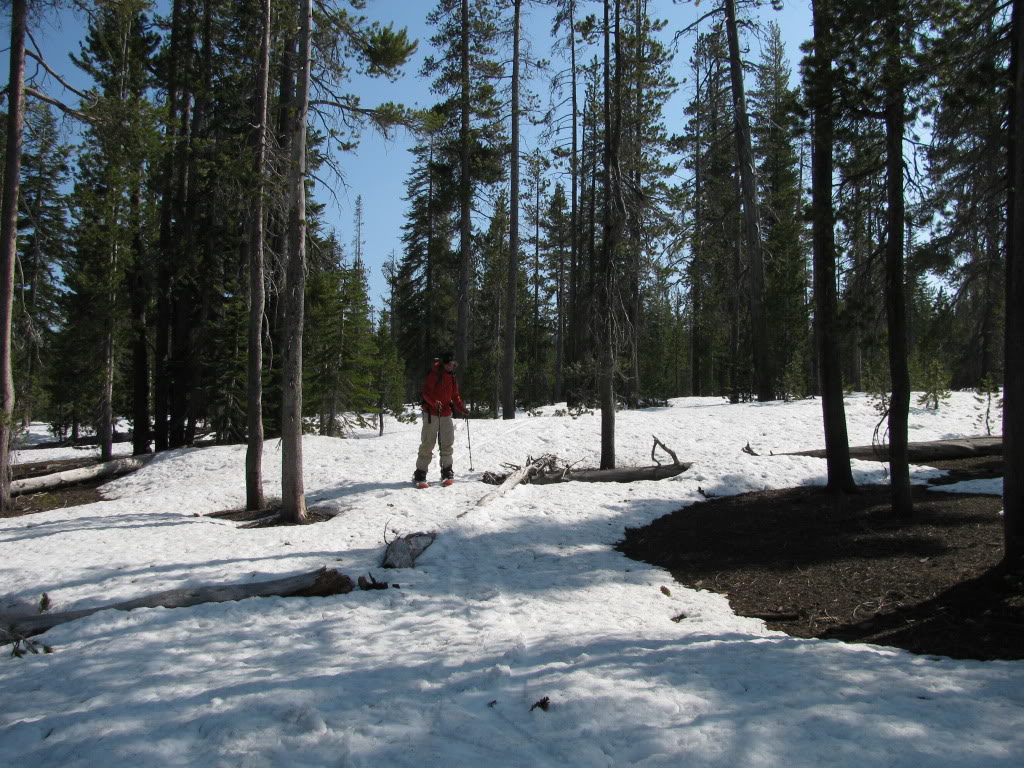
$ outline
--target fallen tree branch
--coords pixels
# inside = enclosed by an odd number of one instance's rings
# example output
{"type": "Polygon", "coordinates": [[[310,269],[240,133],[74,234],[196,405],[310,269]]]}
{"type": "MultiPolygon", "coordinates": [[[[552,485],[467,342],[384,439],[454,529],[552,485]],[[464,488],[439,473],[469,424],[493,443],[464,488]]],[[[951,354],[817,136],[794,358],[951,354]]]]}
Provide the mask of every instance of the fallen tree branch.
{"type": "Polygon", "coordinates": [[[671,456],[674,465],[679,467],[680,463],[676,454],[676,453],[665,445],[656,435],[652,435],[654,442],[652,446],[651,457],[655,464],[660,465],[655,455],[656,448],[660,447],[671,456]]]}
{"type": "MultiPolygon", "coordinates": [[[[908,458],[915,462],[922,462],[978,456],[1001,455],[1003,451],[1001,437],[978,436],[921,442],[908,443],[908,458]]],[[[885,444],[869,446],[850,446],[850,458],[868,460],[888,460],[888,449],[885,444]]],[[[826,454],[824,449],[797,452],[785,455],[800,455],[824,458],[826,454]]]]}
{"type": "Polygon", "coordinates": [[[0,616],[0,642],[8,642],[42,633],[55,626],[105,610],[131,611],[137,608],[150,607],[179,608],[208,603],[235,601],[256,597],[300,597],[326,596],[351,592],[355,585],[348,576],[332,569],[322,568],[312,572],[270,581],[231,585],[220,585],[178,588],[124,602],[73,611],[25,616],[0,616]]]}
{"type": "Polygon", "coordinates": [[[675,465],[664,465],[641,467],[625,467],[609,469],[584,469],[553,473],[537,473],[529,479],[532,484],[547,484],[572,481],[587,482],[612,482],[627,483],[631,482],[659,480],[675,476],[684,472],[690,468],[691,463],[679,463],[675,465]]]}
{"type": "Polygon", "coordinates": [[[96,465],[69,470],[52,474],[11,481],[11,491],[12,495],[37,492],[42,490],[80,483],[91,479],[128,473],[140,468],[153,458],[154,454],[122,458],[96,465]]]}
{"type": "MultiPolygon", "coordinates": [[[[512,473],[506,478],[502,484],[478,500],[475,507],[481,507],[500,497],[535,473],[551,459],[545,456],[535,460],[512,473]]],[[[462,518],[474,508],[470,508],[459,514],[456,518],[462,518]]]]}
{"type": "Polygon", "coordinates": [[[417,532],[396,538],[387,544],[382,564],[383,568],[414,568],[415,560],[435,541],[437,533],[433,532],[417,532]]]}

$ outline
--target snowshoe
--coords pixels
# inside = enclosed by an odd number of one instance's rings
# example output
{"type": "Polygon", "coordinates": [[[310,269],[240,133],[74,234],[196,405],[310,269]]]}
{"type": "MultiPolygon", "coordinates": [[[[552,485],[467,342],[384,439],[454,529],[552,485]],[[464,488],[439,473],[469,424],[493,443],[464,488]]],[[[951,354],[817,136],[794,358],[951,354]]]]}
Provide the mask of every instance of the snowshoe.
{"type": "Polygon", "coordinates": [[[426,472],[422,470],[415,470],[413,478],[413,483],[416,488],[428,488],[429,484],[426,478],[426,472]]]}
{"type": "Polygon", "coordinates": [[[454,480],[454,473],[453,468],[449,467],[441,469],[441,476],[442,480],[441,484],[443,487],[447,487],[453,484],[454,480]]]}
{"type": "Polygon", "coordinates": [[[446,487],[451,486],[454,482],[454,477],[448,477],[441,480],[441,487],[446,487]]]}

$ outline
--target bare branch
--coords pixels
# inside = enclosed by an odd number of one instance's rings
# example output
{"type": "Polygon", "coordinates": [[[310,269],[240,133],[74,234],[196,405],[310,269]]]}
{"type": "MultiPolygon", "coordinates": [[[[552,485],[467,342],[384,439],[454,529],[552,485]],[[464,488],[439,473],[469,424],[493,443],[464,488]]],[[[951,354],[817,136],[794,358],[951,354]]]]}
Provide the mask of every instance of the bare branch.
{"type": "Polygon", "coordinates": [[[36,99],[52,106],[56,107],[69,116],[86,123],[95,125],[95,121],[84,113],[78,110],[72,108],[62,102],[47,95],[32,87],[25,87],[24,91],[26,95],[32,96],[36,99]]]}
{"type": "MultiPolygon", "coordinates": [[[[51,76],[66,89],[84,99],[89,99],[88,95],[71,85],[60,75],[52,69],[41,55],[30,49],[26,48],[26,55],[34,60],[51,76]]],[[[33,45],[39,48],[34,39],[32,39],[33,45]]],[[[31,33],[28,34],[31,40],[31,33]]]]}

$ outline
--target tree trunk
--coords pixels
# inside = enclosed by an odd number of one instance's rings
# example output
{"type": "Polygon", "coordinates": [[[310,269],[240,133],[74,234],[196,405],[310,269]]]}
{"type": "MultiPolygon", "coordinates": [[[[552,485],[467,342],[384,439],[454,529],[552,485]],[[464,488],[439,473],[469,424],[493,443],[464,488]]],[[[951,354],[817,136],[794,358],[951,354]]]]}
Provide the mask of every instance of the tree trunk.
{"type": "Polygon", "coordinates": [[[558,365],[556,402],[566,399],[564,370],[566,363],[575,363],[579,358],[578,345],[579,324],[577,320],[577,309],[579,302],[580,237],[579,196],[580,175],[579,170],[579,152],[578,123],[579,119],[575,29],[575,16],[576,4],[575,0],[568,0],[568,13],[570,57],[571,108],[571,153],[570,162],[571,200],[571,225],[570,258],[568,286],[568,298],[565,305],[562,327],[570,329],[568,336],[568,346],[565,348],[565,334],[562,335],[563,355],[562,361],[558,365]]]}
{"type": "MultiPolygon", "coordinates": [[[[150,296],[149,286],[142,263],[145,248],[142,237],[141,222],[137,215],[134,219],[135,233],[133,240],[133,262],[129,278],[129,290],[132,319],[132,425],[133,456],[149,454],[151,450],[151,438],[149,396],[149,357],[146,310],[150,296]]],[[[133,209],[138,213],[141,202],[137,193],[133,197],[133,209]]]]}
{"type": "Polygon", "coordinates": [[[11,36],[7,95],[8,103],[3,190],[0,208],[0,307],[0,512],[6,512],[11,506],[10,483],[10,455],[13,432],[15,397],[13,374],[12,343],[12,323],[17,232],[17,225],[24,113],[25,42],[27,22],[27,0],[11,0],[11,36]]]}
{"type": "Polygon", "coordinates": [[[190,111],[189,97],[180,91],[187,70],[185,37],[186,13],[184,0],[173,0],[172,6],[169,51],[167,62],[167,98],[166,131],[168,143],[162,169],[159,238],[159,260],[157,287],[157,314],[154,338],[154,444],[157,452],[171,447],[171,403],[174,396],[176,372],[172,360],[174,352],[173,330],[175,313],[176,269],[179,253],[179,226],[174,225],[183,219],[182,207],[187,185],[187,154],[186,137],[189,129],[190,111]]]}
{"type": "MultiPolygon", "coordinates": [[[[613,121],[613,100],[611,70],[611,25],[609,0],[604,0],[604,119],[605,125],[604,148],[604,231],[598,289],[598,315],[601,328],[598,383],[601,412],[601,444],[600,467],[607,470],[615,467],[615,434],[616,402],[614,386],[616,359],[613,307],[614,264],[621,235],[621,180],[619,176],[620,125],[618,120],[613,121]]],[[[619,58],[619,0],[615,0],[615,52],[614,109],[617,116],[621,108],[621,70],[619,58]]]]}
{"type": "Polygon", "coordinates": [[[469,299],[472,264],[471,239],[472,187],[470,171],[470,98],[470,27],[469,0],[461,0],[460,13],[461,30],[460,51],[460,120],[459,143],[460,150],[459,169],[459,216],[460,258],[455,351],[458,371],[464,371],[468,356],[469,332],[469,299]]]}
{"type": "Polygon", "coordinates": [[[302,419],[302,348],[304,317],[306,222],[305,189],[306,165],[306,129],[309,100],[312,0],[302,0],[300,5],[299,68],[295,89],[289,185],[290,200],[289,245],[285,292],[285,339],[282,369],[282,518],[293,523],[304,523],[307,516],[304,493],[302,443],[303,426],[302,419]]]}
{"type": "Polygon", "coordinates": [[[32,493],[44,490],[78,484],[92,479],[113,476],[134,471],[142,467],[152,458],[153,453],[139,456],[110,460],[103,463],[39,476],[20,479],[12,482],[12,495],[32,493]]]}
{"type": "Polygon", "coordinates": [[[888,48],[885,77],[886,89],[885,117],[886,151],[887,226],[885,253],[886,273],[886,310],[888,333],[889,362],[892,390],[888,418],[889,434],[890,478],[892,489],[892,511],[898,517],[910,517],[913,511],[907,450],[910,390],[909,374],[907,364],[907,325],[904,277],[904,225],[905,221],[903,140],[905,125],[905,96],[900,68],[900,23],[897,9],[891,10],[886,22],[888,26],[888,48]]]}
{"type": "Polygon", "coordinates": [[[520,174],[519,149],[520,23],[522,0],[514,0],[513,43],[511,113],[510,186],[509,253],[505,308],[506,317],[503,361],[502,366],[502,406],[504,419],[515,419],[515,373],[519,255],[519,190],[520,174]]]}
{"type": "Polygon", "coordinates": [[[1024,244],[1024,154],[1021,144],[1024,133],[1024,11],[1024,0],[1013,0],[1012,4],[1008,155],[1009,182],[1007,204],[1006,312],[1003,427],[1004,457],[1004,564],[1019,569],[1024,562],[1024,477],[1022,471],[1024,440],[1024,255],[1020,252],[1024,244]]]}
{"type": "Polygon", "coordinates": [[[105,610],[118,610],[127,611],[145,607],[181,608],[207,603],[236,601],[256,597],[327,596],[352,592],[355,586],[349,577],[332,569],[322,568],[317,571],[269,581],[231,585],[188,587],[170,590],[124,602],[73,611],[57,613],[45,613],[33,616],[2,617],[2,624],[10,627],[9,634],[15,637],[26,637],[40,634],[55,626],[105,610]]]}
{"type": "Polygon", "coordinates": [[[769,363],[768,327],[764,315],[764,268],[758,207],[756,170],[752,153],[749,121],[746,109],[742,62],[739,47],[734,0],[724,0],[729,57],[735,134],[743,207],[743,222],[748,254],[748,267],[750,291],[751,338],[757,397],[762,401],[773,399],[772,378],[769,363]]]}
{"type": "MultiPolygon", "coordinates": [[[[112,450],[114,426],[113,397],[115,366],[115,322],[112,310],[117,306],[116,292],[111,284],[106,302],[109,314],[104,323],[103,354],[103,377],[100,401],[100,414],[97,432],[100,444],[101,461],[111,461],[113,454],[112,450]]],[[[117,267],[113,262],[108,279],[113,282],[117,267]]],[[[116,244],[111,250],[116,254],[116,244]]]]}
{"type": "Polygon", "coordinates": [[[815,305],[814,326],[818,357],[818,364],[827,460],[828,488],[833,492],[849,492],[855,488],[851,470],[837,327],[836,266],[832,188],[833,178],[833,148],[832,21],[828,0],[814,0],[812,11],[814,34],[814,48],[810,87],[813,113],[812,204],[813,272],[815,305]]]}
{"type": "Polygon", "coordinates": [[[245,468],[246,498],[246,510],[257,510],[264,507],[262,464],[264,429],[262,414],[262,334],[265,305],[264,278],[264,249],[265,237],[264,220],[266,173],[265,162],[267,139],[271,22],[271,0],[262,0],[262,33],[257,85],[256,129],[254,133],[254,148],[253,165],[256,182],[255,200],[250,210],[248,249],[249,283],[248,343],[247,366],[247,448],[245,468]]]}

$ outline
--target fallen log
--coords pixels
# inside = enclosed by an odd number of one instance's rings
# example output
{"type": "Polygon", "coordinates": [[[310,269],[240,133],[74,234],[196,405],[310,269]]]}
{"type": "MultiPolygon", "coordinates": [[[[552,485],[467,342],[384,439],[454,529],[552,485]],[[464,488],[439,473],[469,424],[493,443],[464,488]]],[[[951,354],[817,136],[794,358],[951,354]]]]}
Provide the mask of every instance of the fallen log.
{"type": "MultiPolygon", "coordinates": [[[[479,507],[483,506],[500,497],[533,474],[537,473],[542,466],[550,461],[550,457],[543,457],[528,464],[512,473],[497,487],[478,500],[474,506],[479,507]]],[[[461,519],[473,509],[469,508],[456,516],[461,519]]]]}
{"type": "Polygon", "coordinates": [[[190,587],[174,589],[124,602],[73,611],[32,615],[6,616],[0,615],[0,643],[39,634],[55,626],[105,610],[129,611],[146,607],[180,608],[202,604],[235,601],[256,597],[323,597],[351,592],[356,587],[349,577],[333,569],[322,568],[317,571],[269,581],[243,584],[190,587]]]}
{"type": "MultiPolygon", "coordinates": [[[[923,442],[912,442],[908,444],[908,457],[910,461],[918,463],[948,459],[955,459],[976,456],[1002,455],[1002,438],[998,436],[979,436],[973,437],[948,439],[923,442]]],[[[888,460],[888,445],[877,446],[850,446],[850,457],[855,459],[884,461],[888,460]]],[[[820,449],[786,454],[825,458],[826,454],[825,450],[820,449]]]]}
{"type": "Polygon", "coordinates": [[[640,467],[625,467],[609,469],[577,469],[548,473],[537,473],[532,476],[529,482],[533,484],[547,484],[572,481],[587,482],[611,482],[626,483],[644,481],[659,480],[675,476],[684,472],[690,468],[691,463],[682,462],[678,464],[640,467]]]}
{"type": "Polygon", "coordinates": [[[30,493],[79,483],[92,479],[119,475],[134,471],[140,468],[153,458],[153,454],[138,456],[126,457],[95,465],[68,470],[51,474],[11,481],[11,494],[16,495],[30,493]]]}
{"type": "Polygon", "coordinates": [[[382,564],[383,568],[414,568],[415,561],[435,540],[437,534],[433,532],[417,532],[396,538],[387,545],[382,564]]]}

